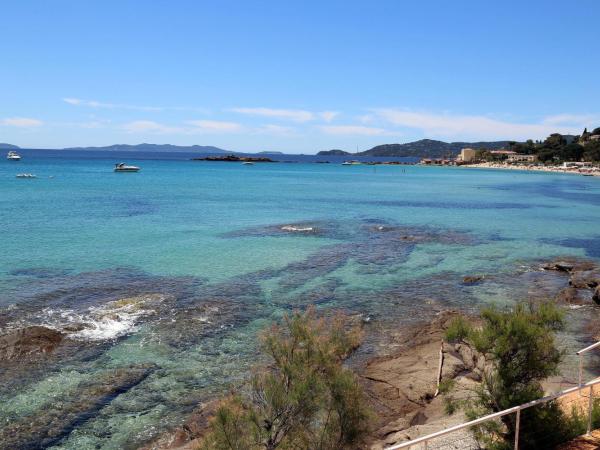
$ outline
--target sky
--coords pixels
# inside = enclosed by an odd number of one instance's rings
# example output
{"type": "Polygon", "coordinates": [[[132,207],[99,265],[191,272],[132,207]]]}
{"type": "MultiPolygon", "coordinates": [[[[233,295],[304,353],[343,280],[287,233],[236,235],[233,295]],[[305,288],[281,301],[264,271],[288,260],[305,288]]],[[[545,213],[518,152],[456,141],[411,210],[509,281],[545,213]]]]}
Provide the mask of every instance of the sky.
{"type": "Polygon", "coordinates": [[[581,134],[582,129],[600,127],[600,60],[598,56],[600,4],[597,0],[462,1],[429,0],[313,1],[197,1],[67,0],[39,1],[24,0],[1,3],[0,141],[30,148],[53,148],[143,143],[214,146],[237,151],[277,151],[308,154],[327,149],[364,150],[378,144],[407,142],[424,138],[458,141],[541,139],[553,132],[581,134]]]}

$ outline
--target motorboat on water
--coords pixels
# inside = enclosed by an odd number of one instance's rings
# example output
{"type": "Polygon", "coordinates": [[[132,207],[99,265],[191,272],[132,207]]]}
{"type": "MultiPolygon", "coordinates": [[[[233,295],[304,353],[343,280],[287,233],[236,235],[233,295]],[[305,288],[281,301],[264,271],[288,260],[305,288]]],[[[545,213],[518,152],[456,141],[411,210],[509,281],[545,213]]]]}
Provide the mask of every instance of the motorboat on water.
{"type": "Polygon", "coordinates": [[[25,179],[37,178],[37,176],[35,174],[27,173],[16,174],[16,178],[27,178],[25,179]]]}
{"type": "Polygon", "coordinates": [[[345,161],[341,164],[344,165],[361,165],[362,163],[360,161],[356,160],[348,160],[350,161],[345,161]]]}
{"type": "Polygon", "coordinates": [[[21,157],[17,152],[13,151],[9,151],[7,154],[7,159],[13,161],[17,161],[21,160],[21,157]]]}
{"type": "Polygon", "coordinates": [[[246,165],[254,165],[254,163],[250,161],[245,161],[241,164],[246,165]]]}
{"type": "Polygon", "coordinates": [[[140,167],[131,165],[127,165],[124,163],[116,163],[115,166],[114,171],[117,172],[138,172],[140,169],[140,167]]]}

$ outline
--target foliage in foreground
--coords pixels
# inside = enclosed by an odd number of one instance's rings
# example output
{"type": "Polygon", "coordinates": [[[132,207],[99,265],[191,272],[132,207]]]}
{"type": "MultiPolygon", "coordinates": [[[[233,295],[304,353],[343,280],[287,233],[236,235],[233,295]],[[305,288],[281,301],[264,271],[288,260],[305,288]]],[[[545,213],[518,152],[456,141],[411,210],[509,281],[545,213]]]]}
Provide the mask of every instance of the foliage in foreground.
{"type": "Polygon", "coordinates": [[[349,329],[345,319],[339,316],[331,320],[316,319],[314,309],[303,313],[296,313],[285,317],[282,325],[274,325],[261,338],[262,351],[271,359],[271,365],[267,370],[259,371],[252,377],[250,391],[246,396],[232,395],[222,401],[200,448],[205,449],[257,450],[262,449],[344,449],[358,447],[367,431],[371,414],[366,406],[361,388],[354,374],[342,366],[343,361],[360,343],[361,335],[359,329],[349,329]]]}
{"type": "MultiPolygon", "coordinates": [[[[463,318],[456,319],[447,330],[446,337],[450,342],[462,342],[471,346],[484,356],[486,363],[481,385],[476,389],[473,397],[460,403],[470,420],[543,397],[542,381],[556,374],[563,355],[556,345],[555,333],[563,327],[563,314],[557,307],[549,303],[518,303],[512,309],[487,308],[481,311],[482,326],[474,327],[463,318]]],[[[520,449],[552,448],[557,444],[578,435],[581,427],[581,418],[578,414],[566,415],[555,401],[521,411],[520,440],[520,449]]],[[[499,449],[512,448],[515,435],[515,414],[510,414],[495,422],[487,422],[475,428],[475,436],[487,449],[499,449]]]]}

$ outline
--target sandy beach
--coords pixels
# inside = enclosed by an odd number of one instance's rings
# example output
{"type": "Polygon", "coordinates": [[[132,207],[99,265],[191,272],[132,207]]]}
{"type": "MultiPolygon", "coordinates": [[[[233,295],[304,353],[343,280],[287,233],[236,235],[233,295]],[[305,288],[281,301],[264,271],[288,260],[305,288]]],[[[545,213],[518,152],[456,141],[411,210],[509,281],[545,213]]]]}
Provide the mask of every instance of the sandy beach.
{"type": "Polygon", "coordinates": [[[481,162],[483,163],[468,164],[464,164],[459,167],[474,168],[497,169],[527,171],[546,172],[570,174],[588,176],[600,176],[600,169],[595,167],[591,168],[586,168],[570,167],[566,168],[561,165],[545,165],[523,164],[511,164],[496,162],[481,162]]]}

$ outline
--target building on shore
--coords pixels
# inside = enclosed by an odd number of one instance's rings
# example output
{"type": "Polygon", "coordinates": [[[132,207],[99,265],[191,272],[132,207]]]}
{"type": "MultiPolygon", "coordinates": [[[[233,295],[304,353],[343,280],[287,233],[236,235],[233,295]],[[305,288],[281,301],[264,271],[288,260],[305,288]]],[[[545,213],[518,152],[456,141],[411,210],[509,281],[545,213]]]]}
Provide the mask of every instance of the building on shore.
{"type": "Polygon", "coordinates": [[[517,154],[515,151],[508,150],[504,149],[501,149],[497,150],[493,150],[489,151],[489,154],[494,161],[502,161],[506,160],[509,156],[517,154]]]}
{"type": "Polygon", "coordinates": [[[500,156],[500,157],[513,155],[517,154],[517,152],[509,150],[499,149],[501,150],[493,150],[489,152],[491,155],[496,156],[500,156]]]}
{"type": "Polygon", "coordinates": [[[420,163],[418,164],[423,165],[437,165],[435,166],[444,165],[444,166],[451,165],[455,165],[456,161],[448,159],[421,159],[420,163]]]}
{"type": "Polygon", "coordinates": [[[515,154],[508,155],[508,161],[511,162],[526,162],[530,163],[537,162],[538,160],[538,156],[534,154],[521,154],[513,153],[515,154]]]}
{"type": "Polygon", "coordinates": [[[566,169],[573,168],[590,168],[594,165],[590,162],[580,162],[572,161],[570,162],[563,162],[562,168],[566,169]]]}
{"type": "Polygon", "coordinates": [[[476,157],[476,150],[471,148],[463,148],[460,153],[457,159],[458,162],[464,162],[462,163],[470,162],[474,161],[476,157]]]}

